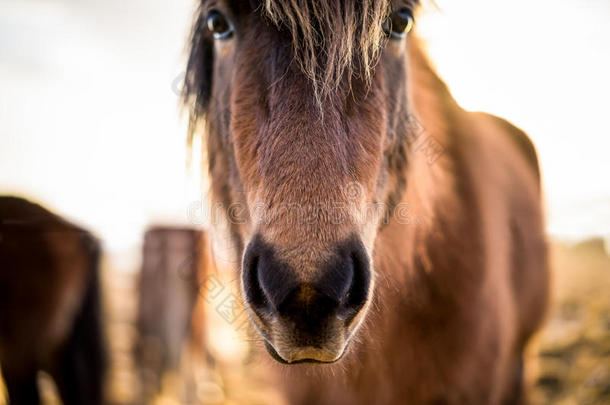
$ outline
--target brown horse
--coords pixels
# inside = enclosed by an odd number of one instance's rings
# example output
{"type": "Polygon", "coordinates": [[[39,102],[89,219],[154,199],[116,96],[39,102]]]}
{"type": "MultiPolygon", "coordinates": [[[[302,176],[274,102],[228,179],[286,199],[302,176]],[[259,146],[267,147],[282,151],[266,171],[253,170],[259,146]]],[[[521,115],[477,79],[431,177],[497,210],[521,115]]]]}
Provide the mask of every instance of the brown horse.
{"type": "Polygon", "coordinates": [[[53,377],[64,405],[102,404],[105,353],[102,336],[98,268],[100,251],[99,242],[87,232],[69,223],[36,204],[14,197],[0,197],[0,364],[11,405],[36,404],[40,402],[37,384],[37,372],[44,369],[53,377]]]}
{"type": "Polygon", "coordinates": [[[548,275],[537,158],[531,142],[523,132],[498,117],[461,110],[430,65],[411,31],[417,1],[347,0],[274,0],[256,1],[208,0],[202,2],[193,33],[184,91],[186,105],[191,108],[191,134],[205,127],[212,200],[226,207],[226,225],[241,275],[242,289],[250,319],[280,371],[278,379],[293,404],[514,404],[525,400],[521,389],[524,345],[543,321],[547,305],[548,275]]]}

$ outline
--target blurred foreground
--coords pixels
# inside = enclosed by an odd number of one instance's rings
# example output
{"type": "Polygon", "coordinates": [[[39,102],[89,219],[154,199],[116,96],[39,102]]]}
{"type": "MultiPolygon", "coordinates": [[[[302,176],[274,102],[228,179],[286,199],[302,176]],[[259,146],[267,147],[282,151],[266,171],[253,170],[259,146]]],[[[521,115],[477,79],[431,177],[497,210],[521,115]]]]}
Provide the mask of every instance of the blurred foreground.
{"type": "MultiPolygon", "coordinates": [[[[233,277],[229,271],[211,271],[199,284],[200,307],[195,306],[193,319],[205,319],[205,325],[199,326],[197,341],[186,335],[181,353],[175,354],[179,360],[155,380],[155,370],[143,369],[141,359],[135,362],[133,352],[139,341],[137,324],[138,300],[137,287],[142,285],[136,271],[118,270],[111,257],[103,262],[106,291],[107,329],[112,368],[109,381],[109,398],[113,404],[129,404],[151,402],[156,405],[207,404],[281,404],[281,398],[272,386],[261,362],[257,360],[248,342],[255,341],[255,336],[247,336],[249,330],[245,315],[239,308],[233,277]],[[151,397],[150,379],[155,381],[151,397]]],[[[553,287],[554,301],[549,319],[532,350],[528,366],[536,375],[531,396],[532,404],[577,405],[610,404],[610,278],[610,260],[601,239],[593,239],[576,245],[554,242],[552,252],[554,275],[553,287]]],[[[41,375],[39,382],[43,389],[45,404],[58,404],[53,383],[47,376],[41,375]]],[[[169,276],[182,277],[182,282],[190,282],[184,271],[184,266],[177,265],[175,274],[170,272],[169,276]]],[[[0,405],[5,404],[4,398],[0,395],[0,405]]],[[[175,346],[166,352],[177,352],[175,346]]]]}

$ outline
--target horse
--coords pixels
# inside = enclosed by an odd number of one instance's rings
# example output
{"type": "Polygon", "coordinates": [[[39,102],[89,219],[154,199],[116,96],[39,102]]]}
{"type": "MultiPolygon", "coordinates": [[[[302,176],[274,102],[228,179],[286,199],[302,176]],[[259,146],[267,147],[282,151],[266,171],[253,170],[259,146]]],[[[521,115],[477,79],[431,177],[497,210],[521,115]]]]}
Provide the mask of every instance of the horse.
{"type": "Polygon", "coordinates": [[[549,273],[537,153],[526,133],[499,117],[461,109],[433,67],[413,29],[418,0],[304,1],[292,0],[203,0],[195,16],[183,90],[183,103],[189,114],[189,139],[203,135],[212,205],[226,208],[214,221],[216,237],[225,238],[232,252],[245,307],[265,358],[289,404],[515,404],[527,402],[523,355],[527,344],[544,321],[547,312],[549,273]]]}
{"type": "Polygon", "coordinates": [[[103,404],[103,386],[106,364],[106,354],[103,334],[99,274],[100,244],[94,236],[34,203],[18,197],[2,196],[0,200],[0,364],[10,405],[35,404],[41,403],[36,376],[41,369],[53,377],[63,403],[67,405],[103,404]]]}

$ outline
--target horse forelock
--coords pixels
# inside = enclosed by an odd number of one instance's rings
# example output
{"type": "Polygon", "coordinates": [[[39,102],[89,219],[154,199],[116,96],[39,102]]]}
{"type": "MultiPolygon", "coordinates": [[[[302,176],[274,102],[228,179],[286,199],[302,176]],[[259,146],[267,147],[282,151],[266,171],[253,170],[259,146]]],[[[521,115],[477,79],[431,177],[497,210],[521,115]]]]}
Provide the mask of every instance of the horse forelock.
{"type": "Polygon", "coordinates": [[[344,75],[350,78],[356,74],[368,83],[386,37],[383,31],[382,26],[390,11],[390,0],[347,0],[343,1],[329,0],[310,1],[306,0],[263,0],[265,13],[275,25],[290,32],[295,60],[313,84],[315,93],[319,102],[328,97],[338,86],[344,75]]]}

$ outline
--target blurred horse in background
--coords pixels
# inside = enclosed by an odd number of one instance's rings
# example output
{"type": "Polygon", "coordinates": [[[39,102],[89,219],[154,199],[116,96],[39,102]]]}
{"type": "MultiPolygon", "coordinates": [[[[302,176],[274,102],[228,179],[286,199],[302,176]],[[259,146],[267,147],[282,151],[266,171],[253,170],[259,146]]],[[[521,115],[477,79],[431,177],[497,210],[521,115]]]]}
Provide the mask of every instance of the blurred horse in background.
{"type": "Polygon", "coordinates": [[[103,404],[106,361],[102,321],[99,273],[100,244],[91,234],[55,215],[38,205],[17,197],[0,197],[0,365],[11,405],[38,404],[40,400],[37,382],[37,371],[44,370],[53,377],[64,405],[103,404]]]}
{"type": "Polygon", "coordinates": [[[522,131],[501,119],[483,113],[469,113],[460,108],[427,60],[417,39],[411,32],[417,0],[314,1],[278,0],[257,1],[203,0],[195,21],[183,96],[191,114],[191,135],[204,128],[213,203],[224,205],[228,234],[240,272],[242,292],[250,319],[270,356],[277,361],[278,381],[293,404],[516,404],[525,401],[522,387],[524,347],[545,317],[548,294],[548,271],[537,157],[533,145],[522,131]]]}

